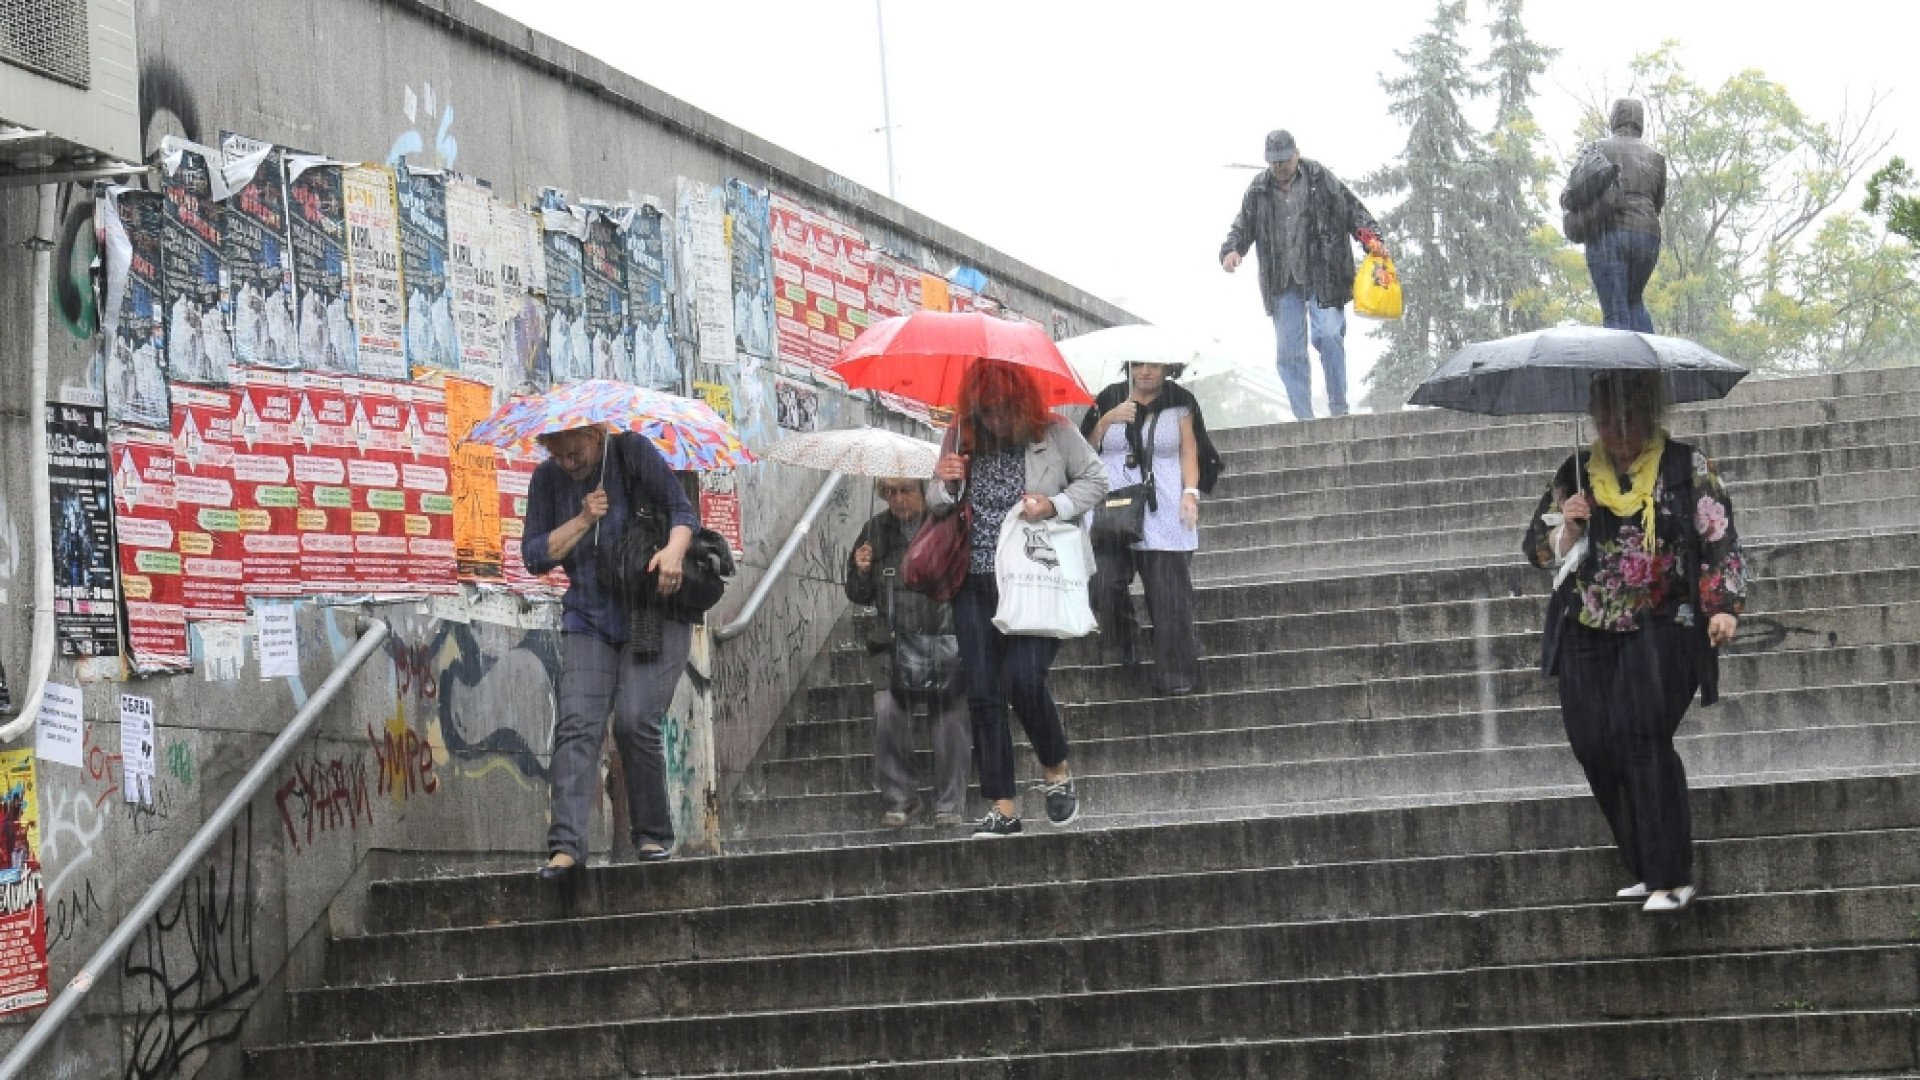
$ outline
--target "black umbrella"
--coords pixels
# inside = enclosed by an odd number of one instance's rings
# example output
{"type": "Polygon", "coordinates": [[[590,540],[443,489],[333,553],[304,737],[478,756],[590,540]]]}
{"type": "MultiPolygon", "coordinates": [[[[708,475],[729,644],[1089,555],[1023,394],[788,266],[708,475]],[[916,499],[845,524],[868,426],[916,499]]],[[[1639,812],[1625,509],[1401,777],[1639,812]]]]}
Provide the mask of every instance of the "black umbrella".
{"type": "MultiPolygon", "coordinates": [[[[1466,345],[1416,388],[1408,403],[1494,416],[1539,413],[1587,413],[1592,382],[1598,374],[1619,371],[1656,371],[1663,375],[1674,403],[1719,399],[1725,396],[1748,371],[1702,346],[1683,339],[1587,326],[1565,326],[1466,345]]],[[[1574,444],[1577,452],[1581,442],[1576,419],[1574,444]]]]}
{"type": "Polygon", "coordinates": [[[1441,407],[1479,414],[1500,416],[1535,413],[1586,413],[1591,382],[1596,375],[1612,371],[1658,371],[1664,376],[1674,402],[1681,403],[1721,398],[1748,372],[1696,343],[1677,338],[1585,326],[1565,326],[1465,346],[1424,381],[1409,399],[1409,404],[1441,407]]]}

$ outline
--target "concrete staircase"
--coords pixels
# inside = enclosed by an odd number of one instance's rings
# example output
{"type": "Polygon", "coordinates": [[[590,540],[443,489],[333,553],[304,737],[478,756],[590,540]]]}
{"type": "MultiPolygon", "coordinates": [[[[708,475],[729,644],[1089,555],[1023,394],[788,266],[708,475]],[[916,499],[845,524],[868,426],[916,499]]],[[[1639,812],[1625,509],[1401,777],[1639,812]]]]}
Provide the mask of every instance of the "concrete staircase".
{"type": "Polygon", "coordinates": [[[376,883],[368,934],[329,943],[326,984],[292,993],[287,1010],[300,1043],[251,1051],[257,1077],[909,1076],[946,1078],[1323,1076],[1660,1077],[1920,1076],[1920,368],[1753,384],[1722,404],[1679,411],[1672,427],[1717,458],[1758,575],[1740,640],[1722,661],[1723,704],[1691,712],[1679,743],[1694,785],[1700,901],[1680,917],[1652,918],[1611,896],[1624,880],[1561,732],[1552,687],[1533,668],[1547,579],[1518,558],[1525,518],[1573,436],[1568,420],[1488,422],[1435,411],[1224,433],[1230,473],[1206,509],[1199,607],[1208,694],[1157,700],[1087,640],[1068,647],[1055,671],[1084,801],[1081,822],[1052,830],[1029,796],[1026,837],[981,843],[924,824],[885,832],[870,784],[870,699],[849,620],[723,817],[733,832],[728,857],[595,870],[574,896],[541,888],[529,873],[376,883]]]}

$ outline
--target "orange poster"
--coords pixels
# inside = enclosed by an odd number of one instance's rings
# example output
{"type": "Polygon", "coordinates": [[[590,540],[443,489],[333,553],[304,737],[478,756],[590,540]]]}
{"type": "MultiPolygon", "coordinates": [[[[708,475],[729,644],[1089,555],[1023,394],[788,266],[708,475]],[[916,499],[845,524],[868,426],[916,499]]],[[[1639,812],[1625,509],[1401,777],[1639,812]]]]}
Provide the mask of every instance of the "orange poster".
{"type": "Polygon", "coordinates": [[[454,550],[459,579],[464,582],[500,584],[503,579],[501,517],[501,498],[496,475],[498,457],[493,447],[462,442],[470,429],[493,413],[492,388],[482,383],[449,377],[445,381],[447,423],[452,477],[454,550]]]}
{"type": "Polygon", "coordinates": [[[946,280],[938,275],[923,273],[921,281],[921,306],[924,310],[937,311],[948,311],[950,303],[948,284],[946,280]]]}

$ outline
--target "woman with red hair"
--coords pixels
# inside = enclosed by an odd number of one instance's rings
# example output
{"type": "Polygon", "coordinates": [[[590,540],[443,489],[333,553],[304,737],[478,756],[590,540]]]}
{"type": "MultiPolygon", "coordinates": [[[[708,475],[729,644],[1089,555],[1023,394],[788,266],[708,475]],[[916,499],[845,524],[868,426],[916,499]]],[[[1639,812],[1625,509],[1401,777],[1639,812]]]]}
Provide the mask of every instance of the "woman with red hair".
{"type": "Polygon", "coordinates": [[[999,602],[994,563],[1002,524],[1011,512],[1031,521],[1079,518],[1103,499],[1109,486],[1099,457],[1071,423],[1047,410],[1034,380],[1022,366],[982,359],[975,362],[963,377],[953,423],[945,439],[928,500],[931,512],[944,517],[965,500],[974,517],[966,582],[953,602],[954,620],[968,681],[969,705],[982,795],[993,804],[974,830],[974,837],[1002,837],[1022,832],[1017,805],[1010,729],[1005,714],[1009,703],[1022,723],[1041,765],[1047,815],[1055,825],[1067,825],[1078,816],[1077,792],[1067,766],[1067,741],[1048,682],[1048,672],[1059,645],[1058,639],[1002,633],[992,623],[999,602]]]}

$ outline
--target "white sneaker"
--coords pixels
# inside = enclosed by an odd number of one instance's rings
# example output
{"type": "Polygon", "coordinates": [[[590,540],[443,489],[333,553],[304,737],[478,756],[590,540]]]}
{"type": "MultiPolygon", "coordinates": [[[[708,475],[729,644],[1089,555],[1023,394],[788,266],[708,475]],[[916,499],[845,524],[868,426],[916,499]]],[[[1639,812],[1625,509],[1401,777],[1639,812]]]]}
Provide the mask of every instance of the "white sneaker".
{"type": "Polygon", "coordinates": [[[1643,881],[1620,889],[1616,893],[1616,898],[1624,898],[1635,899],[1647,897],[1650,891],[1643,881]]]}
{"type": "Polygon", "coordinates": [[[1687,907],[1697,891],[1694,886],[1689,885],[1657,892],[1649,896],[1643,908],[1643,912],[1654,913],[1677,912],[1687,907]]]}

